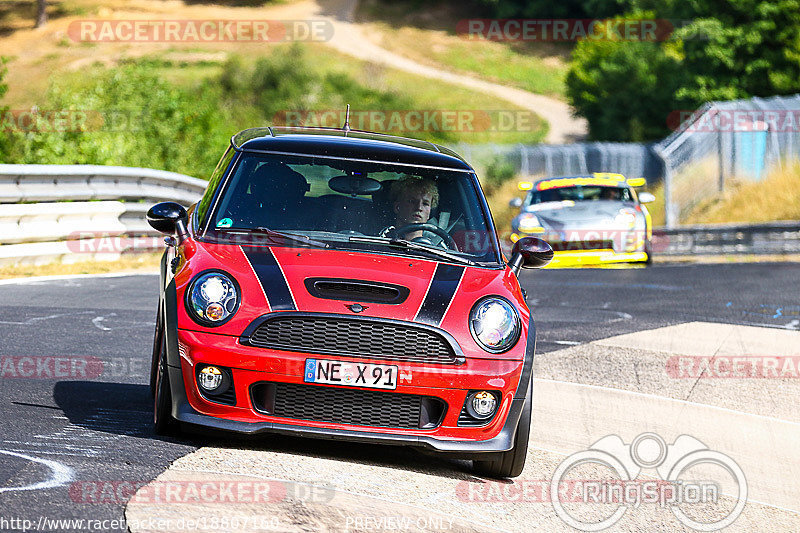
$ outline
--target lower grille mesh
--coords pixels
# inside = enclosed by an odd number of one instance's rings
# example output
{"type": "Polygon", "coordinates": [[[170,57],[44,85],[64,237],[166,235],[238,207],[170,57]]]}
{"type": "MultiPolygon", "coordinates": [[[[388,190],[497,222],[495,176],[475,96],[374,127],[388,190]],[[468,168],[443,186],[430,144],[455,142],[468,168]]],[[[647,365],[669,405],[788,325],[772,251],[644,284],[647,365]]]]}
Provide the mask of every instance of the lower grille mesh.
{"type": "Polygon", "coordinates": [[[444,403],[439,399],[416,395],[338,388],[313,385],[302,385],[286,383],[259,383],[250,388],[254,407],[259,411],[274,416],[293,419],[375,427],[385,427],[411,429],[438,427],[444,414],[444,403]]]}

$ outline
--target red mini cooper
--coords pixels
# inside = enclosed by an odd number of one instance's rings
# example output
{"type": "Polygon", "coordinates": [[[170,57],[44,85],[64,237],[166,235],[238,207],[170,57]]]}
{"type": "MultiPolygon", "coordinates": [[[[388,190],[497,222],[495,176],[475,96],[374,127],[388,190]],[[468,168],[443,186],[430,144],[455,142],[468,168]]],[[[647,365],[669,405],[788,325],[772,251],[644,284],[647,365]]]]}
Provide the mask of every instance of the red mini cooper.
{"type": "Polygon", "coordinates": [[[161,268],[161,289],[151,371],[155,430],[172,434],[183,424],[249,434],[268,432],[334,439],[417,446],[474,460],[477,471],[489,476],[519,476],[524,465],[531,421],[535,326],[516,277],[521,267],[541,267],[553,257],[549,245],[535,238],[520,238],[509,261],[502,256],[493,222],[474,170],[452,150],[425,142],[351,130],[258,128],[237,133],[212,175],[203,198],[187,210],[172,201],[155,205],[146,215],[151,226],[169,236],[161,268]]]}

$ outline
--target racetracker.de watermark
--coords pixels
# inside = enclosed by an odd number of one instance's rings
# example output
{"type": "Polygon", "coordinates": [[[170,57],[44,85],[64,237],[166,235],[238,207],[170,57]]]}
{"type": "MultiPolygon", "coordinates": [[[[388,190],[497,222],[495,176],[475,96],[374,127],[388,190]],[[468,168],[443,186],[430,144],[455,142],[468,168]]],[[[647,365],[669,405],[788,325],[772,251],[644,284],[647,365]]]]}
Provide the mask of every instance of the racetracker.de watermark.
{"type": "Polygon", "coordinates": [[[667,124],[670,129],[701,133],[765,132],[786,133],[795,133],[800,132],[800,110],[782,109],[738,110],[713,109],[705,111],[674,110],[667,116],[667,124]]]}
{"type": "Polygon", "coordinates": [[[462,38],[470,40],[549,42],[575,42],[581,40],[639,41],[663,41],[669,39],[677,29],[687,25],[689,21],[680,21],[676,20],[627,18],[628,19],[461,19],[456,26],[456,31],[462,38]]]}
{"type": "Polygon", "coordinates": [[[66,241],[67,249],[74,254],[134,253],[139,252],[144,253],[162,250],[165,245],[164,238],[155,236],[131,236],[113,232],[91,231],[76,231],[70,233],[66,241]]]}
{"type": "Polygon", "coordinates": [[[621,503],[636,506],[643,504],[656,504],[662,507],[680,503],[697,503],[713,501],[719,494],[719,486],[714,483],[673,483],[662,480],[569,479],[560,481],[555,496],[550,491],[555,489],[550,479],[517,479],[512,483],[491,482],[477,483],[462,480],[456,487],[456,495],[460,501],[472,503],[549,503],[555,500],[572,503],[594,503],[598,504],[621,503]]]}
{"type": "Polygon", "coordinates": [[[147,482],[143,481],[80,481],[72,483],[69,488],[70,499],[75,503],[88,504],[124,504],[128,502],[154,504],[209,504],[274,503],[282,501],[288,497],[303,497],[308,500],[325,501],[330,498],[330,490],[317,487],[310,487],[315,490],[304,495],[294,494],[296,485],[272,480],[229,480],[199,479],[193,480],[147,482]]]}
{"type": "MultiPolygon", "coordinates": [[[[107,379],[117,380],[121,378],[136,378],[146,375],[150,369],[150,358],[130,357],[107,357],[68,355],[58,356],[12,356],[2,355],[0,359],[0,379],[25,379],[75,381],[107,379]]],[[[130,329],[134,327],[144,327],[151,330],[154,324],[150,323],[132,323],[128,320],[118,319],[114,316],[105,317],[101,316],[90,320],[100,331],[112,331],[118,329],[130,329]]]]}
{"type": "Polygon", "coordinates": [[[96,379],[103,375],[106,367],[104,361],[97,357],[91,356],[9,356],[0,356],[0,378],[45,379],[69,379],[73,380],[96,379]]]}
{"type": "Polygon", "coordinates": [[[795,379],[800,378],[800,355],[793,356],[746,356],[742,357],[714,356],[671,356],[666,363],[666,371],[671,378],[680,379],[690,379],[705,378],[718,379],[722,378],[737,379],[795,379]]]}
{"type": "MultiPolygon", "coordinates": [[[[349,127],[356,130],[390,132],[398,133],[447,131],[471,133],[484,132],[528,132],[538,130],[540,126],[538,117],[535,113],[523,110],[457,110],[433,109],[431,110],[351,110],[349,117],[349,127]]],[[[314,127],[339,128],[343,126],[347,117],[346,110],[320,110],[316,111],[298,110],[288,110],[277,113],[273,118],[273,123],[293,127],[314,127]]]]}
{"type": "Polygon", "coordinates": [[[332,23],[326,20],[301,19],[295,20],[222,20],[214,19],[182,20],[123,19],[119,20],[77,20],[70,23],[67,33],[74,42],[129,42],[136,43],[159,42],[181,42],[200,43],[204,42],[271,43],[304,41],[309,42],[326,42],[332,38],[334,30],[332,23]]]}
{"type": "Polygon", "coordinates": [[[0,132],[17,133],[110,132],[129,132],[142,130],[147,121],[151,120],[147,113],[118,110],[89,110],[71,109],[43,110],[34,108],[26,110],[7,110],[0,112],[0,132]]]}

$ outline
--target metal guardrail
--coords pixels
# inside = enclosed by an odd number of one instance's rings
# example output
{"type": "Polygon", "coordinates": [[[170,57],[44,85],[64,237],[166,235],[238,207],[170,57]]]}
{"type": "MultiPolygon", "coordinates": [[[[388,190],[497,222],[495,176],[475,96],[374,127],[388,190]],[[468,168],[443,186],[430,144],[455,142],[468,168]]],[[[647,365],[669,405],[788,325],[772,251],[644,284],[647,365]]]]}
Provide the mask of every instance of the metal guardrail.
{"type": "Polygon", "coordinates": [[[154,203],[161,201],[170,200],[189,205],[195,202],[205,189],[207,182],[177,173],[144,168],[86,165],[18,165],[0,164],[0,203],[37,202],[47,202],[69,200],[141,200],[154,203]]]}
{"type": "Polygon", "coordinates": [[[177,173],[141,168],[87,165],[16,165],[0,164],[0,264],[63,262],[118,258],[122,253],[160,248],[163,244],[157,233],[149,227],[144,218],[147,209],[154,203],[169,200],[188,206],[198,201],[208,182],[177,173]]]}
{"type": "MultiPolygon", "coordinates": [[[[177,201],[187,206],[198,201],[208,182],[179,174],[151,169],[84,165],[0,165],[0,264],[63,262],[118,258],[122,253],[163,247],[159,234],[150,228],[144,217],[146,210],[154,203],[167,200],[177,201]]],[[[800,254],[800,221],[774,223],[688,226],[673,229],[659,228],[654,231],[653,244],[654,254],[667,256],[733,254],[800,254]]]]}
{"type": "Polygon", "coordinates": [[[731,224],[684,226],[672,229],[662,228],[655,229],[653,235],[653,245],[654,255],[711,255],[734,254],[771,255],[800,254],[800,221],[789,221],[754,224],[731,224]]]}

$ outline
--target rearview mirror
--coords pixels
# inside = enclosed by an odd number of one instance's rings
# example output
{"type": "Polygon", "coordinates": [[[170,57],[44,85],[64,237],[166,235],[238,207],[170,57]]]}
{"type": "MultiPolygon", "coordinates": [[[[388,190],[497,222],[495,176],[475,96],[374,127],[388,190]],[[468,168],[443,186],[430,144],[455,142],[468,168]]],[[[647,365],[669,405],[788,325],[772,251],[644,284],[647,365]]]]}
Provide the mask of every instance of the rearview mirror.
{"type": "Polygon", "coordinates": [[[509,266],[516,276],[522,268],[540,268],[548,264],[553,259],[554,253],[550,245],[545,241],[541,239],[533,237],[523,237],[516,242],[514,246],[509,266]]]}
{"type": "Polygon", "coordinates": [[[657,198],[652,194],[648,192],[642,192],[638,194],[639,201],[644,204],[654,202],[657,198]]]}
{"type": "Polygon", "coordinates": [[[519,208],[521,207],[523,202],[521,198],[515,197],[509,201],[509,206],[513,208],[519,208]]]}
{"type": "Polygon", "coordinates": [[[188,214],[184,207],[174,202],[162,202],[151,207],[148,211],[146,215],[147,220],[151,227],[163,234],[170,235],[177,235],[179,242],[187,233],[186,225],[188,220],[188,214]]]}

